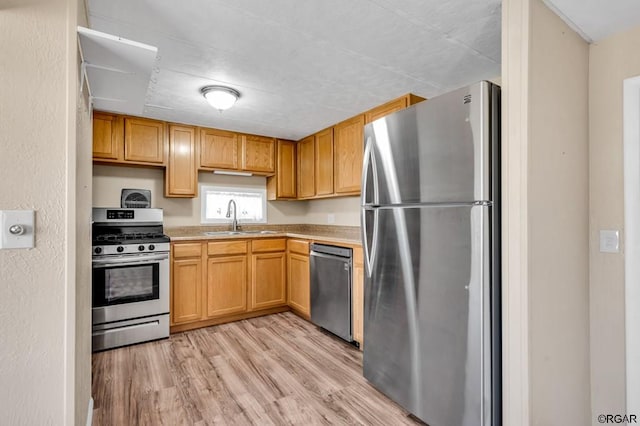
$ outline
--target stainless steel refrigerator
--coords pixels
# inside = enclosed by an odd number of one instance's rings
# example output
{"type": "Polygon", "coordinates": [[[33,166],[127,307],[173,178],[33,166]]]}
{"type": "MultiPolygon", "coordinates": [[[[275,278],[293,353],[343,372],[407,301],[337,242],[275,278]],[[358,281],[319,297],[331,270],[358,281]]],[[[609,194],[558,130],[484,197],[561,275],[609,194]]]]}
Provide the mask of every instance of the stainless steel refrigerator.
{"type": "Polygon", "coordinates": [[[430,426],[501,425],[500,364],[500,217],[499,139],[500,127],[500,90],[490,82],[481,82],[423,102],[366,125],[361,214],[365,260],[364,376],[377,388],[430,426]]]}

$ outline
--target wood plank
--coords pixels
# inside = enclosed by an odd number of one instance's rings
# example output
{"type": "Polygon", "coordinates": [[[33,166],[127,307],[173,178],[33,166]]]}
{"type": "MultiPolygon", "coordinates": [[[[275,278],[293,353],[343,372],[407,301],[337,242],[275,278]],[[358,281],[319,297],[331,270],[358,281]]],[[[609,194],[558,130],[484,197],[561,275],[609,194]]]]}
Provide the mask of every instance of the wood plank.
{"type": "Polygon", "coordinates": [[[354,347],[291,313],[287,312],[172,335],[167,339],[93,354],[94,425],[213,425],[217,424],[258,425],[368,424],[377,425],[420,425],[400,407],[372,387],[362,376],[362,354],[354,347]]]}

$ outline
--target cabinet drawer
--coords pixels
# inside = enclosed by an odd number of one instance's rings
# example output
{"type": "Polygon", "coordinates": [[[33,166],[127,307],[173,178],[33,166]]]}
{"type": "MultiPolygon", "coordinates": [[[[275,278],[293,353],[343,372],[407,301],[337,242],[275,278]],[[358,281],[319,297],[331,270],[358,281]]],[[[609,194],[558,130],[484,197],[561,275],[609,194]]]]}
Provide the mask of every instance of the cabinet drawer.
{"type": "Polygon", "coordinates": [[[200,257],[202,252],[202,247],[201,243],[183,243],[179,244],[175,244],[173,247],[173,252],[174,258],[179,258],[200,257]]]}
{"type": "Polygon", "coordinates": [[[252,243],[252,252],[263,252],[286,251],[286,239],[265,239],[263,240],[254,240],[252,243]]]}
{"type": "Polygon", "coordinates": [[[288,247],[290,252],[308,255],[309,253],[309,241],[303,240],[289,240],[288,243],[288,247]]]}
{"type": "Polygon", "coordinates": [[[224,241],[220,242],[208,242],[208,255],[215,255],[238,254],[242,254],[247,253],[247,241],[224,241]]]}

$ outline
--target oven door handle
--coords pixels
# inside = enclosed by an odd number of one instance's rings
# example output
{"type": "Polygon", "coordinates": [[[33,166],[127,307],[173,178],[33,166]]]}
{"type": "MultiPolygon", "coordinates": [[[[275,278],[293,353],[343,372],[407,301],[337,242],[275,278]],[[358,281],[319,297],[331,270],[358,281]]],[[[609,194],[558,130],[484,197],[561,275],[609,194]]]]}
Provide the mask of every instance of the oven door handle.
{"type": "Polygon", "coordinates": [[[151,263],[155,261],[159,261],[168,260],[169,256],[165,254],[163,255],[145,256],[142,260],[133,261],[128,258],[110,259],[97,259],[92,261],[93,268],[100,267],[125,266],[133,266],[146,264],[151,263]]]}

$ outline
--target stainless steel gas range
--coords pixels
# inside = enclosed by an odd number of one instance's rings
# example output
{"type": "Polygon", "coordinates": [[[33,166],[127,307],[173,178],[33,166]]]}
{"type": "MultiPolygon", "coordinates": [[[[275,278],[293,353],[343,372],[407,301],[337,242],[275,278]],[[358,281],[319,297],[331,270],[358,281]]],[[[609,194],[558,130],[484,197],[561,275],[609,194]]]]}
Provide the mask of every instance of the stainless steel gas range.
{"type": "Polygon", "coordinates": [[[169,337],[169,239],[163,232],[163,213],[162,209],[110,208],[93,208],[92,284],[93,294],[92,324],[92,345],[93,352],[125,345],[169,337]]]}

